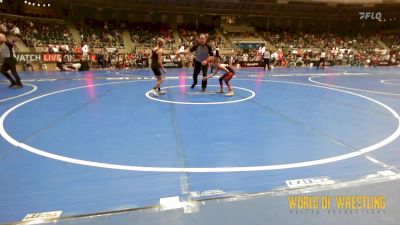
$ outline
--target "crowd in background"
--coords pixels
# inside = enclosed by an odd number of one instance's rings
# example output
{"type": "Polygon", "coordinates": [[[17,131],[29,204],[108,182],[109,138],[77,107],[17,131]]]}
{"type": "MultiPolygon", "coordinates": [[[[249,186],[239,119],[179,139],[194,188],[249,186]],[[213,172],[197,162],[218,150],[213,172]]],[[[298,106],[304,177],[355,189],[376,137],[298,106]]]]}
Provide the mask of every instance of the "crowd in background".
{"type": "Polygon", "coordinates": [[[173,31],[169,24],[161,23],[157,23],[155,24],[147,22],[148,23],[142,22],[138,22],[136,23],[130,23],[129,28],[131,32],[131,38],[134,43],[139,45],[142,47],[147,47],[151,46],[155,43],[157,38],[163,38],[165,42],[165,49],[173,49],[175,46],[175,40],[173,36],[173,31]]]}
{"type": "Polygon", "coordinates": [[[194,45],[196,42],[196,37],[201,33],[207,34],[206,35],[209,45],[215,48],[230,48],[231,46],[225,41],[223,39],[220,35],[215,32],[215,27],[209,25],[201,24],[200,25],[196,27],[196,25],[192,23],[188,23],[190,24],[182,24],[178,26],[179,40],[179,46],[184,46],[184,48],[187,48],[194,45]]]}
{"type": "Polygon", "coordinates": [[[225,30],[223,30],[224,35],[225,35],[230,38],[258,38],[258,35],[254,32],[247,31],[243,32],[229,32],[225,30]]]}
{"type": "MultiPolygon", "coordinates": [[[[355,35],[351,34],[342,35],[334,33],[314,33],[298,31],[297,32],[281,29],[267,29],[258,27],[258,32],[261,36],[275,47],[276,51],[274,56],[280,55],[277,61],[289,66],[294,65],[308,65],[310,61],[316,61],[321,53],[325,51],[328,60],[337,65],[375,65],[379,61],[397,61],[399,57],[398,52],[389,51],[379,44],[379,40],[386,41],[386,35],[376,34],[363,35],[359,34],[355,35]]],[[[398,40],[395,36],[390,40],[398,40]]],[[[393,49],[394,45],[389,47],[393,49]]]]}
{"type": "Polygon", "coordinates": [[[72,35],[66,27],[65,25],[45,23],[34,20],[18,19],[12,19],[0,18],[0,32],[9,35],[19,38],[25,43],[27,47],[42,47],[50,45],[74,45],[74,40],[72,35]]]}
{"type": "Polygon", "coordinates": [[[338,34],[332,33],[320,33],[322,34],[315,33],[303,32],[299,31],[297,32],[285,30],[259,30],[259,33],[268,41],[273,45],[278,48],[287,49],[296,49],[298,48],[310,50],[314,50],[324,48],[333,48],[348,49],[352,48],[369,53],[382,49],[377,42],[378,36],[364,35],[359,34],[357,35],[349,35],[343,36],[338,34]]]}
{"type": "Polygon", "coordinates": [[[381,40],[386,44],[389,49],[396,51],[400,51],[400,35],[396,35],[392,34],[390,35],[382,35],[381,40]]]}
{"type": "Polygon", "coordinates": [[[333,33],[314,33],[303,31],[293,31],[282,29],[267,29],[263,27],[256,27],[256,32],[229,32],[224,30],[219,34],[214,27],[209,25],[182,24],[178,25],[175,38],[174,31],[169,24],[161,23],[137,22],[133,23],[89,20],[77,25],[83,46],[77,46],[71,33],[65,25],[44,23],[32,20],[10,19],[0,18],[0,32],[22,40],[29,47],[42,47],[44,52],[51,53],[65,53],[84,54],[90,52],[91,60],[96,67],[104,68],[147,67],[150,53],[150,47],[154,45],[159,37],[164,38],[166,51],[165,60],[171,62],[178,62],[185,67],[191,67],[192,55],[175,54],[180,50],[186,49],[196,44],[196,38],[199,33],[206,33],[209,45],[215,50],[230,49],[221,54],[223,62],[237,64],[244,61],[261,61],[263,51],[255,47],[249,48],[226,42],[226,38],[259,38],[267,41],[274,47],[270,46],[271,60],[274,66],[308,66],[319,59],[321,52],[326,52],[326,60],[335,65],[349,65],[353,66],[374,65],[379,61],[399,62],[400,40],[400,35],[367,34],[348,34],[344,35],[333,33]],[[120,54],[119,50],[124,48],[122,33],[123,29],[130,32],[131,40],[135,47],[134,51],[126,54],[120,54]],[[390,50],[386,50],[380,42],[381,40],[390,50]],[[85,53],[84,48],[88,48],[85,53]]]}
{"type": "Polygon", "coordinates": [[[83,43],[87,44],[93,48],[114,47],[119,48],[123,48],[123,41],[121,29],[125,29],[124,24],[120,24],[115,22],[107,22],[88,20],[83,23],[79,24],[77,27],[80,33],[81,39],[83,43]]]}

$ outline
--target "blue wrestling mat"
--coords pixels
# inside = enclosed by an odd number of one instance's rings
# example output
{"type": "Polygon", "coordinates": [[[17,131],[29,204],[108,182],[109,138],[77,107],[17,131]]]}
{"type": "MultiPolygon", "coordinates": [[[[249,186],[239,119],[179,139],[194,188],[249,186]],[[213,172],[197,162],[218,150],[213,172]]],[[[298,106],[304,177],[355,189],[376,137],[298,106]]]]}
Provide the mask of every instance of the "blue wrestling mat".
{"type": "Polygon", "coordinates": [[[33,72],[21,74],[26,87],[16,90],[8,89],[4,78],[0,84],[0,223],[20,221],[29,213],[53,211],[62,211],[63,217],[102,213],[159,205],[162,198],[175,196],[184,201],[189,201],[258,193],[271,193],[297,187],[296,179],[314,178],[337,184],[359,180],[377,174],[381,176],[398,174],[400,165],[400,69],[396,67],[364,68],[334,67],[325,70],[276,68],[268,73],[258,69],[239,69],[231,82],[236,96],[230,98],[218,93],[218,79],[210,79],[207,92],[200,92],[201,86],[190,90],[192,69],[169,69],[163,87],[165,94],[156,98],[148,91],[154,86],[155,80],[150,70],[99,71],[81,72],[33,72]]]}

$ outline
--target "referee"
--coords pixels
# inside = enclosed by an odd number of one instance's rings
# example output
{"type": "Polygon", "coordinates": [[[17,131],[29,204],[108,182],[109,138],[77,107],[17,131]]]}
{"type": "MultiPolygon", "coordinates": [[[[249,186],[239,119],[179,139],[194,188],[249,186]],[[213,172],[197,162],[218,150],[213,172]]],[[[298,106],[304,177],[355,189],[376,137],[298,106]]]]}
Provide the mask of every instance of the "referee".
{"type": "Polygon", "coordinates": [[[1,66],[0,70],[3,75],[10,81],[10,88],[22,88],[23,86],[22,84],[19,76],[16,69],[16,57],[14,45],[6,40],[6,36],[4,34],[0,34],[0,58],[2,59],[0,62],[1,66]],[[13,76],[12,76],[7,72],[10,70],[13,76]]]}
{"type": "Polygon", "coordinates": [[[325,59],[326,55],[325,50],[322,50],[321,54],[320,55],[320,61],[319,61],[317,69],[319,69],[322,62],[322,69],[325,69],[325,59]]]}
{"type": "MultiPolygon", "coordinates": [[[[193,83],[191,87],[192,90],[197,84],[198,82],[198,76],[201,70],[203,71],[203,77],[207,77],[208,65],[208,60],[209,56],[213,56],[212,48],[206,42],[206,38],[205,34],[201,33],[198,38],[198,43],[189,49],[187,50],[190,52],[194,52],[195,54],[194,62],[193,83]]],[[[207,85],[207,80],[202,80],[202,92],[205,92],[207,85]]]]}
{"type": "Polygon", "coordinates": [[[268,70],[271,70],[270,64],[270,60],[271,54],[268,50],[267,48],[263,54],[263,68],[265,72],[267,66],[268,70]]]}

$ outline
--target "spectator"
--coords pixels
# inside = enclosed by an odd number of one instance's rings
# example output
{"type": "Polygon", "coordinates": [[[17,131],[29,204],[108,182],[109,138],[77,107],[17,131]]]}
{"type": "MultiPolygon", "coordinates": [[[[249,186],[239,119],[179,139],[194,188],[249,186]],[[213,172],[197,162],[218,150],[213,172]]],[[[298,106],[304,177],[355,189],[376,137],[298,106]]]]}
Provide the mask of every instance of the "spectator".
{"type": "Polygon", "coordinates": [[[20,34],[20,29],[15,25],[13,25],[13,27],[11,31],[12,34],[18,37],[20,37],[21,33],[20,34]]]}

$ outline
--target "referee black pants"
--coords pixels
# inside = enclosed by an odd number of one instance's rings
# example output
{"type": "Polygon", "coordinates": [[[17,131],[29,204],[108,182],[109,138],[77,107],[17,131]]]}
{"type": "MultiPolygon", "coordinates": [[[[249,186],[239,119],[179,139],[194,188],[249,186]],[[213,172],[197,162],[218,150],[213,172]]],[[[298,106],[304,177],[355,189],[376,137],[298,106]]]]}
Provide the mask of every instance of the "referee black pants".
{"type": "MultiPolygon", "coordinates": [[[[205,66],[203,66],[201,62],[199,62],[196,60],[194,60],[194,67],[193,78],[193,82],[192,89],[196,84],[197,86],[198,80],[198,76],[201,70],[203,71],[203,77],[206,77],[207,75],[208,68],[208,64],[205,66]]],[[[202,90],[205,90],[207,86],[207,80],[202,80],[202,90]]]]}
{"type": "Polygon", "coordinates": [[[5,58],[3,63],[0,69],[1,72],[11,83],[12,84],[22,85],[21,81],[16,69],[16,59],[14,58],[5,58]],[[12,75],[12,76],[8,73],[9,69],[11,71],[12,75]]]}
{"type": "Polygon", "coordinates": [[[271,69],[270,64],[270,59],[269,58],[265,58],[263,59],[264,63],[263,61],[264,66],[264,70],[265,72],[267,66],[268,70],[270,70],[271,69]]]}

